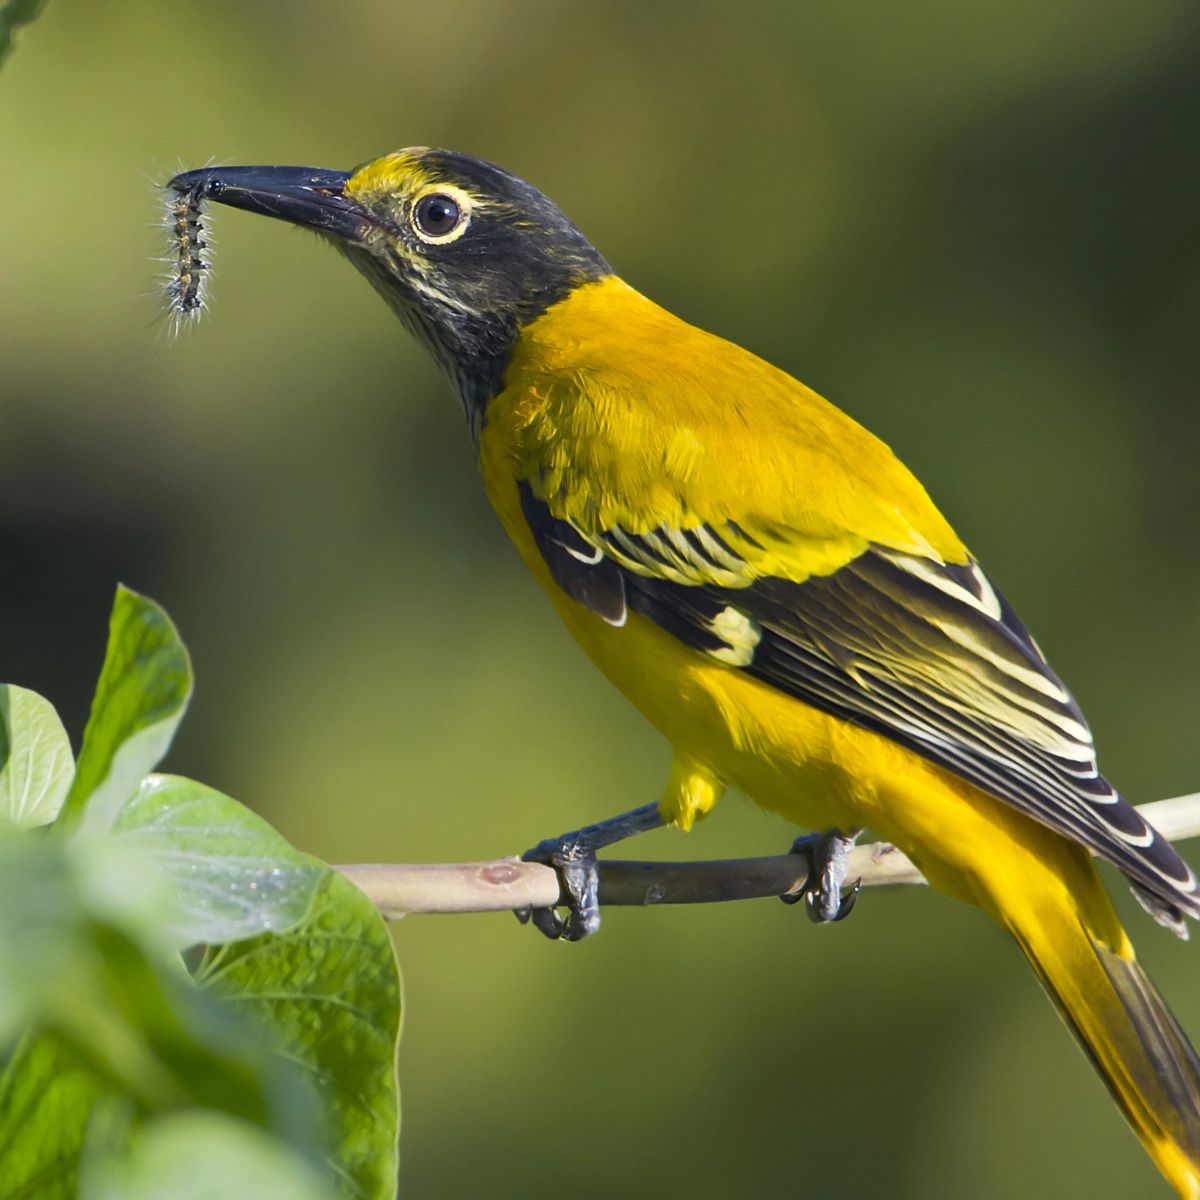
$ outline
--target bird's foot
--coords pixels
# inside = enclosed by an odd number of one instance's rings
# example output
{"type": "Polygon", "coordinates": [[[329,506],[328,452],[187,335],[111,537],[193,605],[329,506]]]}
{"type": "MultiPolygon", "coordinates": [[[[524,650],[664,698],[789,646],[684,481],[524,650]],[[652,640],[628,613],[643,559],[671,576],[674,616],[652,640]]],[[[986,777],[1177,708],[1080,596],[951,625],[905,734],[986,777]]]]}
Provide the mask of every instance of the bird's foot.
{"type": "Polygon", "coordinates": [[[516,917],[523,923],[530,923],[544,935],[552,940],[578,941],[597,932],[601,922],[598,897],[599,870],[595,851],[582,842],[578,834],[569,834],[557,839],[547,839],[522,855],[522,861],[542,863],[553,868],[558,876],[565,901],[566,915],[561,915],[556,908],[526,908],[516,911],[516,917]]]}
{"type": "Polygon", "coordinates": [[[851,912],[861,889],[861,879],[856,881],[843,893],[849,854],[862,830],[846,835],[835,828],[822,833],[802,836],[794,842],[790,852],[805,857],[809,868],[806,882],[800,891],[780,898],[787,903],[795,903],[803,899],[808,918],[818,924],[842,921],[851,912]]]}
{"type": "Polygon", "coordinates": [[[597,932],[600,926],[598,851],[621,840],[661,826],[664,820],[656,804],[649,804],[616,817],[558,837],[545,840],[522,855],[522,861],[542,863],[553,868],[559,877],[565,917],[554,908],[517,910],[516,915],[522,923],[529,922],[551,940],[579,941],[597,932]]]}

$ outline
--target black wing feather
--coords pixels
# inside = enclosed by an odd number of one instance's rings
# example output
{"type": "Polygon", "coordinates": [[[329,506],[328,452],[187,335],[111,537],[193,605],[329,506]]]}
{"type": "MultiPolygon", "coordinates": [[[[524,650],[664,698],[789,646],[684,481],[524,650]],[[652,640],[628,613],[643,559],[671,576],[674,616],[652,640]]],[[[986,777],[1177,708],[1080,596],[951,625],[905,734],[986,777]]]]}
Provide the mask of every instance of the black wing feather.
{"type": "MultiPolygon", "coordinates": [[[[619,548],[626,562],[620,564],[551,511],[522,484],[522,508],[552,575],[567,594],[616,625],[630,608],[698,651],[719,657],[724,646],[717,618],[731,607],[755,626],[758,639],[751,656],[733,666],[799,700],[899,743],[1108,859],[1127,875],[1141,901],[1163,922],[1180,929],[1183,915],[1200,916],[1196,877],[1175,851],[1099,774],[1084,714],[1046,662],[1028,630],[974,564],[938,564],[871,549],[832,575],[802,582],[747,576],[745,587],[681,582],[659,570],[666,531],[644,540],[620,530],[606,532],[601,545],[619,548]]],[[[709,543],[728,550],[715,531],[704,530],[709,543]]],[[[692,534],[686,544],[702,554],[705,543],[692,534]]]]}
{"type": "Polygon", "coordinates": [[[535,498],[527,484],[520,484],[522,510],[539,549],[554,579],[566,594],[614,625],[623,625],[627,616],[623,573],[618,565],[589,543],[568,523],[552,517],[546,505],[535,498]]]}

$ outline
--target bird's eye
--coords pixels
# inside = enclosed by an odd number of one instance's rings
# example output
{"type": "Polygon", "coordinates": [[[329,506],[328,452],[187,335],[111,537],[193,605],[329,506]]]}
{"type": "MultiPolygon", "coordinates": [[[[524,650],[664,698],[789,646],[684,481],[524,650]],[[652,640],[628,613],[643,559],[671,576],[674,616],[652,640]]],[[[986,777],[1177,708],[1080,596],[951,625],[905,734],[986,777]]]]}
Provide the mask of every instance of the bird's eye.
{"type": "Polygon", "coordinates": [[[426,238],[442,238],[454,232],[463,223],[464,217],[461,205],[455,198],[443,193],[433,193],[420,198],[413,210],[413,222],[419,234],[426,238]]]}

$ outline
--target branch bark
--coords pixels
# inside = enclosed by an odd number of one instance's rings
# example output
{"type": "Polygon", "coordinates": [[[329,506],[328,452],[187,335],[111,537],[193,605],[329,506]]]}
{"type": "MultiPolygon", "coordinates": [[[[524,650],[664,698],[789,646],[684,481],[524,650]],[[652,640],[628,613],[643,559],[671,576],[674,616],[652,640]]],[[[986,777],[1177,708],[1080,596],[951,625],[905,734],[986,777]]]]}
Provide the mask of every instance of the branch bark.
{"type": "MultiPolygon", "coordinates": [[[[389,920],[413,913],[458,913],[514,910],[526,907],[552,907],[562,902],[557,875],[547,866],[507,858],[483,862],[427,865],[359,864],[338,866],[338,870],[361,889],[389,920]]],[[[680,863],[660,862],[604,861],[600,864],[600,901],[603,906],[699,903],[778,896],[796,893],[806,882],[805,862],[793,854],[769,857],[680,863]]],[[[924,884],[923,876],[901,851],[883,842],[858,846],[851,852],[848,879],[862,878],[863,886],[924,884]]],[[[1170,841],[1200,837],[1200,792],[1140,806],[1139,811],[1170,841]]]]}

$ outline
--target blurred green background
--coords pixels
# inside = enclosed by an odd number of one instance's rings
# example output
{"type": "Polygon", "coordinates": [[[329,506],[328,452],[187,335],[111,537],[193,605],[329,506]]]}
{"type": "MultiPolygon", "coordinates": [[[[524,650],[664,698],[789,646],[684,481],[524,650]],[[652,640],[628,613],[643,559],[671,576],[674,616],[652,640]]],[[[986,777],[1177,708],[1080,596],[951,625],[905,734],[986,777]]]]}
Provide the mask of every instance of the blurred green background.
{"type": "MultiPolygon", "coordinates": [[[[250,802],[299,845],[332,860],[444,861],[493,856],[656,797],[669,760],[664,746],[571,645],[485,507],[457,404],[430,364],[354,272],[304,232],[219,209],[212,312],[176,342],[158,316],[159,180],[208,161],[348,166],[405,144],[447,145],[501,162],[554,195],[636,287],[800,375],[887,439],[924,480],[1027,620],[1092,717],[1109,774],[1139,801],[1200,789],[1200,589],[1197,376],[1200,14],[1191,0],[1055,0],[697,4],[483,0],[183,4],[60,1],[27,29],[0,80],[0,676],[49,694],[79,737],[116,580],[152,594],[173,613],[194,655],[199,689],[169,764],[250,802]]],[[[506,916],[410,919],[395,927],[409,1006],[401,1053],[403,1194],[414,1197],[651,1196],[1131,1197],[1168,1194],[1007,940],[974,911],[913,889],[868,895],[850,923],[821,931],[778,902],[613,914],[592,944],[554,947],[506,916]]],[[[794,832],[734,795],[695,835],[652,834],[638,852],[668,858],[780,852],[794,832]]],[[[1189,1028],[1200,1030],[1196,952],[1153,927],[1119,891],[1142,954],[1189,1028]]]]}

